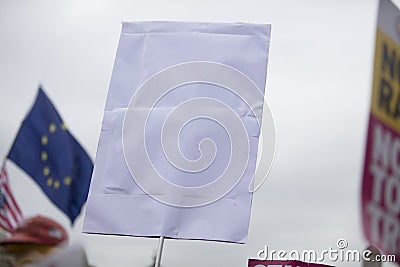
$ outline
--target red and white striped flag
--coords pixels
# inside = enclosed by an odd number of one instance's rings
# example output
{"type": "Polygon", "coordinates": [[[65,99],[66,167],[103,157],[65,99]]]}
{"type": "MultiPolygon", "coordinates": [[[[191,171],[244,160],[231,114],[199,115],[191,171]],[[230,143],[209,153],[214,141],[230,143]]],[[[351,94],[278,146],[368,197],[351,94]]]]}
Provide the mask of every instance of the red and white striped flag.
{"type": "Polygon", "coordinates": [[[1,167],[0,180],[0,227],[9,232],[12,232],[17,226],[20,221],[22,221],[23,217],[22,213],[13,195],[9,186],[9,181],[7,172],[5,164],[1,167]]]}

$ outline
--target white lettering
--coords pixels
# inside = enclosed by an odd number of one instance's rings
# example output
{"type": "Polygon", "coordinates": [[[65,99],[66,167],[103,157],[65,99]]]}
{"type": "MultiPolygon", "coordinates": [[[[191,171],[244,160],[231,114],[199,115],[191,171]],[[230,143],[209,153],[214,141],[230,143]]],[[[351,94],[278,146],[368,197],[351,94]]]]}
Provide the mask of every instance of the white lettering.
{"type": "Polygon", "coordinates": [[[377,244],[378,244],[380,238],[379,237],[379,224],[382,219],[383,215],[384,215],[382,210],[377,206],[373,203],[369,203],[367,206],[367,212],[370,214],[371,218],[370,232],[371,234],[372,243],[377,244]]]}
{"type": "Polygon", "coordinates": [[[258,259],[261,260],[266,260],[267,258],[267,250],[268,252],[267,248],[268,250],[267,246],[265,246],[265,250],[259,250],[257,254],[258,259]]]}
{"type": "Polygon", "coordinates": [[[300,260],[300,253],[296,250],[291,250],[289,253],[289,259],[292,260],[300,260]]]}
{"type": "Polygon", "coordinates": [[[391,162],[392,170],[398,175],[400,175],[400,167],[399,160],[400,144],[400,140],[397,138],[396,137],[392,145],[391,162]]]}
{"type": "Polygon", "coordinates": [[[378,165],[374,164],[370,167],[370,171],[373,177],[372,194],[373,200],[377,202],[377,203],[381,203],[381,201],[382,187],[383,183],[386,173],[387,172],[378,165]]]}
{"type": "Polygon", "coordinates": [[[400,176],[400,164],[399,160],[400,148],[400,139],[395,136],[393,136],[389,130],[384,130],[382,126],[378,125],[375,125],[373,132],[372,158],[373,165],[379,165],[385,169],[390,168],[396,175],[400,176]]]}
{"type": "Polygon", "coordinates": [[[382,244],[383,248],[385,251],[389,251],[394,253],[397,252],[397,244],[396,244],[398,237],[399,232],[397,220],[390,215],[388,213],[383,219],[383,223],[382,244]]]}
{"type": "Polygon", "coordinates": [[[391,211],[395,214],[398,214],[400,210],[400,200],[399,196],[400,192],[400,181],[396,179],[396,177],[391,176],[387,181],[385,187],[385,206],[391,211]]]}
{"type": "Polygon", "coordinates": [[[367,250],[364,251],[362,257],[364,261],[369,262],[371,261],[370,256],[372,255],[372,251],[367,249],[367,250]]]}
{"type": "Polygon", "coordinates": [[[389,131],[384,131],[384,130],[381,126],[376,124],[373,131],[373,139],[372,158],[374,163],[382,162],[381,163],[386,169],[388,166],[389,161],[388,159],[389,153],[388,153],[391,143],[391,135],[389,131]]]}
{"type": "Polygon", "coordinates": [[[278,258],[281,259],[285,259],[287,252],[283,250],[279,250],[278,253],[278,258]]]}

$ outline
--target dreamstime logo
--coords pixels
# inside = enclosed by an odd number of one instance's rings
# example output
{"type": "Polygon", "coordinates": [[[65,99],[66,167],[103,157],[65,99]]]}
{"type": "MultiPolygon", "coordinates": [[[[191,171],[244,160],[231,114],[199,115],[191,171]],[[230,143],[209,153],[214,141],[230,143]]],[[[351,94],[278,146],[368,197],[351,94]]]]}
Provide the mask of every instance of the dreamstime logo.
{"type": "Polygon", "coordinates": [[[212,62],[188,62],[167,68],[149,78],[137,89],[130,102],[124,118],[123,131],[123,146],[125,159],[129,170],[136,183],[149,195],[160,202],[173,206],[186,207],[197,207],[211,203],[225,196],[241,181],[251,161],[251,153],[255,154],[254,137],[258,137],[261,127],[261,119],[264,113],[263,138],[263,149],[259,153],[259,163],[252,181],[248,185],[249,193],[253,193],[261,187],[269,172],[274,158],[275,148],[275,130],[272,114],[262,92],[253,81],[239,70],[223,64],[212,62]],[[212,85],[224,89],[240,101],[242,107],[238,108],[224,102],[224,98],[198,97],[193,97],[173,106],[163,122],[160,135],[162,151],[169,165],[181,172],[187,174],[196,174],[208,170],[215,162],[219,152],[217,142],[209,137],[205,137],[198,141],[197,146],[200,156],[194,159],[188,158],[182,150],[180,140],[185,129],[199,120],[206,120],[217,125],[226,133],[230,150],[226,157],[227,164],[218,176],[209,183],[196,186],[185,186],[171,182],[158,170],[150,157],[148,146],[153,144],[146,136],[153,134],[154,127],[150,127],[149,118],[153,112],[157,111],[159,102],[174,90],[186,85],[197,85],[200,84],[212,85]],[[249,134],[249,123],[251,125],[253,131],[249,134]],[[134,138],[130,135],[135,132],[134,138]],[[250,118],[245,121],[244,117],[250,118]]]}
{"type": "Polygon", "coordinates": [[[337,242],[337,247],[340,249],[344,249],[348,247],[348,243],[346,239],[343,238],[339,238],[337,242]]]}
{"type": "Polygon", "coordinates": [[[324,262],[328,260],[332,262],[359,262],[362,260],[366,262],[396,262],[396,255],[381,255],[375,252],[368,249],[363,251],[348,249],[349,244],[347,240],[343,238],[339,238],[336,243],[336,247],[330,247],[327,249],[318,252],[314,250],[302,250],[304,251],[293,250],[289,251],[285,250],[274,250],[270,249],[266,245],[263,250],[259,250],[257,254],[258,259],[263,260],[297,260],[309,262],[324,262]]]}

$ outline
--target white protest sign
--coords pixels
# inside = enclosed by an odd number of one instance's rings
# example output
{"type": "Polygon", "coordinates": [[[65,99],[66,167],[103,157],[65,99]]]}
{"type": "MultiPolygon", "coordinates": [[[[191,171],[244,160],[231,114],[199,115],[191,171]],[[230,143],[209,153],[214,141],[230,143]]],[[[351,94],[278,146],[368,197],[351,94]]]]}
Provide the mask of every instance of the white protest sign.
{"type": "MultiPolygon", "coordinates": [[[[254,177],[263,110],[269,108],[264,103],[264,96],[271,25],[233,23],[144,22],[132,23],[123,23],[121,35],[109,89],[83,228],[83,232],[94,233],[139,236],[163,236],[173,238],[214,240],[245,243],[247,236],[252,198],[252,184],[254,177]]],[[[272,157],[265,164],[271,164],[272,157]]],[[[272,155],[274,147],[269,149],[272,155]]]]}

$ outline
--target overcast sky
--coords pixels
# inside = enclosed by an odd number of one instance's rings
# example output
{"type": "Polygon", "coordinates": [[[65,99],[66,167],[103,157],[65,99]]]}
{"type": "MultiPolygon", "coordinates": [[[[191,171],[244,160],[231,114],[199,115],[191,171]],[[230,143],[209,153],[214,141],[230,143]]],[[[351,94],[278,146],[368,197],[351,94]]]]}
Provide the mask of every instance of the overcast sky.
{"type": "MultiPolygon", "coordinates": [[[[6,156],[21,122],[31,106],[40,82],[72,132],[94,160],[102,120],[103,112],[121,27],[121,21],[166,20],[191,21],[272,23],[272,32],[266,91],[267,98],[275,118],[277,143],[276,159],[267,182],[254,196],[248,242],[244,245],[199,241],[166,240],[162,262],[165,267],[247,266],[247,258],[254,257],[265,246],[277,250],[322,250],[336,247],[336,240],[346,238],[350,249],[363,249],[368,245],[362,233],[360,217],[360,189],[371,87],[377,0],[251,0],[247,1],[231,0],[169,0],[60,1],[42,0],[30,1],[0,0],[0,154],[6,156]]],[[[149,264],[159,242],[155,239],[103,236],[81,234],[84,211],[72,229],[67,217],[51,204],[32,180],[10,162],[8,166],[13,191],[25,215],[43,214],[56,219],[69,229],[72,243],[84,243],[90,262],[97,266],[145,266],[149,264]]],[[[356,266],[356,263],[340,263],[336,266],[356,266]]]]}

